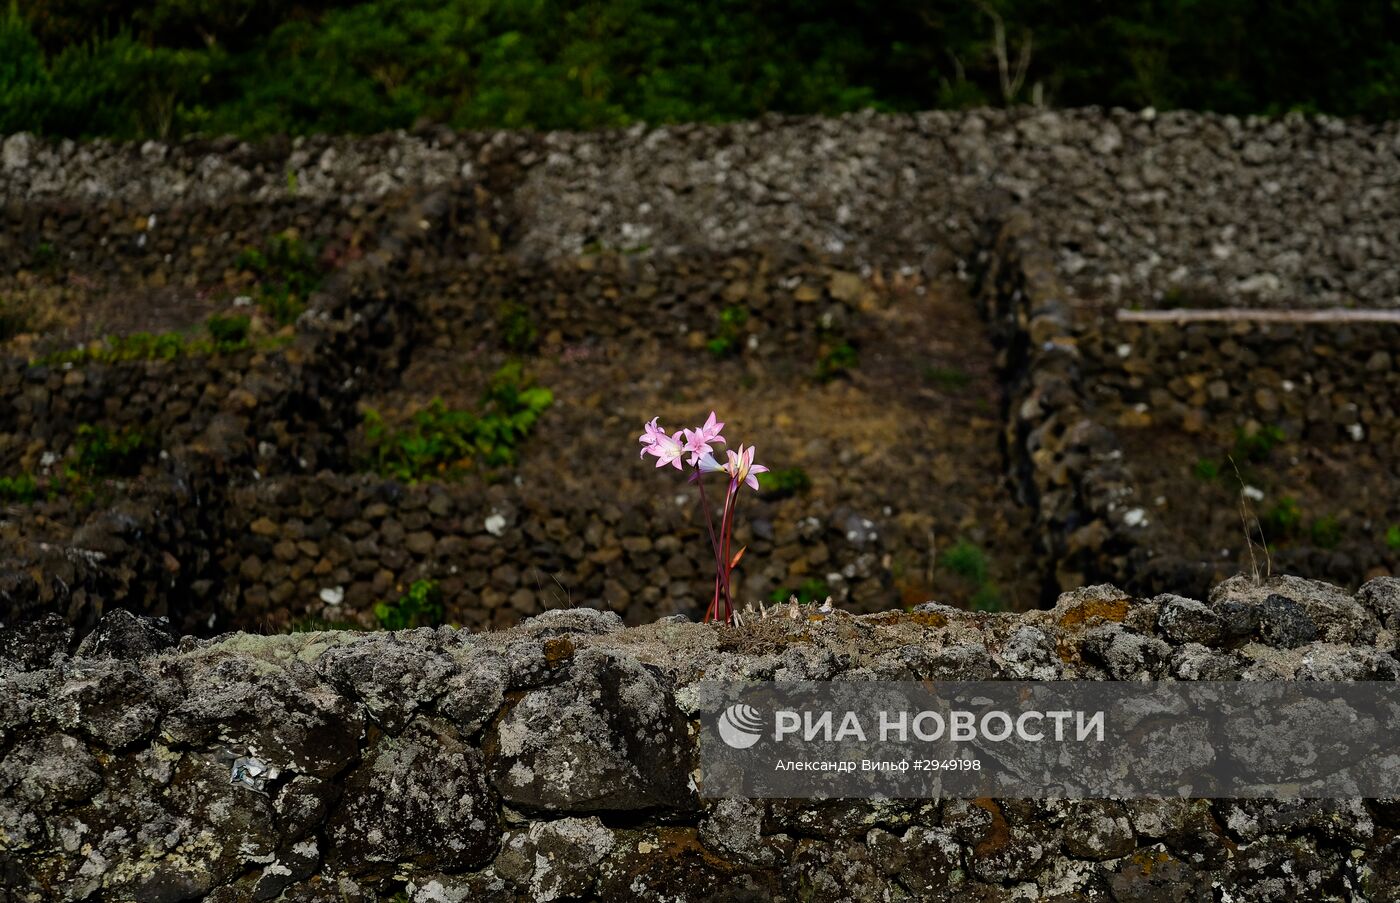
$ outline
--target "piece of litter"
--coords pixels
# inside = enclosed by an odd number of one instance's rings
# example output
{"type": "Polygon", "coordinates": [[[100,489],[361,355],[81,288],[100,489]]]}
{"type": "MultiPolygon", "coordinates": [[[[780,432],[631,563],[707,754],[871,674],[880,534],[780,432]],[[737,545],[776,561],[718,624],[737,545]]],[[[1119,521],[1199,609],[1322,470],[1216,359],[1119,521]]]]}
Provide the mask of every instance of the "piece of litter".
{"type": "Polygon", "coordinates": [[[265,793],[265,787],[268,782],[276,779],[280,774],[280,770],[274,766],[270,766],[255,757],[239,757],[234,760],[231,771],[231,784],[243,786],[256,792],[265,793]]]}

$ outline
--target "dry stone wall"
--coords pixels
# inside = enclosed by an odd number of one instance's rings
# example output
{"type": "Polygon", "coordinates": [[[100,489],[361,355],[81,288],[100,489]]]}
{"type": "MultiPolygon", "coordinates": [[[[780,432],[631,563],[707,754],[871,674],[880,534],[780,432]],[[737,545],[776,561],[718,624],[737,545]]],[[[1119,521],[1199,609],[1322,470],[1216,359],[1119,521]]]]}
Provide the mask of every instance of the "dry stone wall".
{"type": "Polygon", "coordinates": [[[697,728],[690,689],[704,679],[785,680],[1397,680],[1400,582],[1383,577],[1354,594],[1322,583],[1230,580],[1199,601],[1169,594],[1145,600],[1102,585],[1063,595],[1053,609],[1018,615],[974,614],[931,604],[911,614],[786,611],[732,629],[671,620],[625,629],[616,614],[582,609],[548,612],[502,632],[426,628],[390,634],[320,633],[175,639],[161,626],[114,611],[74,649],[72,631],[55,618],[0,632],[0,821],[6,846],[0,876],[12,900],[407,900],[429,903],[490,900],[1072,900],[1392,900],[1400,896],[1400,809],[1394,800],[707,800],[695,782],[697,728]]]}
{"type": "Polygon", "coordinates": [[[285,199],[292,184],[298,197],[369,204],[398,190],[440,187],[459,177],[486,182],[510,197],[510,246],[530,257],[571,256],[590,246],[659,254],[686,248],[729,249],[788,242],[852,256],[856,261],[943,270],[972,269],[987,195],[1009,196],[1046,224],[1056,267],[1080,293],[1160,306],[1201,295],[1262,304],[1394,306],[1400,298],[1400,279],[1392,268],[1400,222],[1400,126],[1291,115],[1280,119],[1245,119],[1192,112],[1068,111],[980,111],[888,115],[856,114],[830,119],[773,117],[723,126],[679,126],[598,133],[402,133],[367,139],[312,138],[254,146],[225,140],[178,145],[48,144],[20,134],[4,140],[0,169],[0,199],[25,204],[52,198],[73,202],[222,203],[231,197],[285,199]]]}
{"type": "MultiPolygon", "coordinates": [[[[599,339],[667,335],[701,349],[728,305],[752,312],[740,339],[807,355],[859,317],[877,285],[921,286],[949,273],[972,278],[1002,352],[1008,480],[1038,521],[1043,600],[1088,580],[1111,579],[1145,593],[1180,585],[1202,591],[1219,570],[1164,555],[1141,525],[1147,492],[1125,454],[1123,430],[1147,415],[1164,424],[1280,424],[1288,435],[1394,445],[1392,329],[1370,327],[1306,333],[1189,328],[1174,338],[1096,319],[1100,303],[1393,304],[1398,136],[1394,126],[1345,123],[1323,117],[1241,121],[1208,115],[1080,111],[763,119],[759,122],[583,134],[454,134],[443,131],[249,145],[225,140],[142,146],[4,138],[0,168],[2,291],[64,291],[76,310],[103,297],[122,310],[176,309],[173,326],[195,322],[210,291],[239,289],[235,253],[287,228],[328,250],[334,271],[288,345],[212,358],[37,366],[22,352],[0,367],[0,461],[7,472],[30,471],[70,454],[78,425],[149,426],[161,434],[161,454],[87,507],[60,499],[8,512],[0,536],[23,567],[6,578],[5,612],[86,610],[72,598],[88,572],[97,607],[74,622],[90,625],[103,604],[131,604],[195,630],[213,610],[254,612],[272,624],[324,616],[320,590],[373,596],[457,555],[455,518],[425,540],[416,515],[363,561],[304,536],[311,520],[270,500],[342,485],[357,499],[376,481],[347,479],[347,443],[365,403],[397,404],[393,381],[424,347],[502,347],[502,306],[527,308],[543,342],[569,350],[599,339]],[[128,565],[90,555],[157,535],[211,539],[188,565],[180,540],[163,546],[183,575],[171,581],[161,555],[128,565]],[[105,509],[130,496],[134,512],[166,512],[186,492],[199,500],[189,527],[175,527],[168,512],[115,520],[105,509]],[[278,526],[269,544],[246,527],[264,517],[278,526]],[[42,577],[41,561],[51,561],[73,580],[42,577]],[[1296,356],[1313,349],[1306,373],[1296,356]]],[[[543,536],[477,551],[486,558],[507,547],[554,562],[591,605],[613,600],[633,623],[666,613],[666,594],[607,574],[616,561],[664,566],[674,555],[624,549],[656,533],[648,522],[609,536],[604,550],[543,536]]],[[[519,568],[457,597],[462,623],[498,623],[551,605],[555,593],[519,568]]],[[[843,526],[779,522],[770,543],[820,543],[824,557],[881,561],[888,550],[849,548],[843,526]]],[[[1343,582],[1377,571],[1385,561],[1348,549],[1296,564],[1343,582]]],[[[837,595],[876,609],[892,590],[879,568],[865,568],[837,595]]],[[[462,524],[483,521],[493,504],[478,492],[453,490],[462,524]]],[[[523,496],[508,500],[577,536],[581,526],[523,496]]],[[[674,580],[690,581],[698,563],[681,561],[674,580]]]]}

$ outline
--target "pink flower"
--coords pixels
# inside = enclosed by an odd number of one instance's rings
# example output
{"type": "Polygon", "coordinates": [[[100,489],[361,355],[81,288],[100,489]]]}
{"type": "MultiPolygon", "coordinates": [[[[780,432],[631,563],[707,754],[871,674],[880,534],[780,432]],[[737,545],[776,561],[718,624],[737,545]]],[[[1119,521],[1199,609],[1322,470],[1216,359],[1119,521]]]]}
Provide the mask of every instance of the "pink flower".
{"type": "Polygon", "coordinates": [[[702,457],[713,453],[712,443],[726,444],[720,432],[725,424],[716,420],[716,413],[712,410],[706,423],[696,430],[685,429],[685,450],[690,453],[689,465],[696,466],[702,457]]]}
{"type": "Polygon", "coordinates": [[[643,447],[641,451],[642,458],[651,451],[651,447],[661,438],[666,438],[666,432],[656,424],[660,417],[654,417],[652,420],[644,425],[644,433],[639,437],[639,441],[643,443],[643,447]]]}
{"type": "Polygon", "coordinates": [[[702,454],[696,463],[699,473],[710,473],[714,472],[727,471],[726,465],[722,465],[709,453],[702,454]]]}
{"type": "Polygon", "coordinates": [[[728,451],[730,473],[736,483],[743,482],[755,490],[759,490],[758,474],[768,472],[769,469],[765,466],[753,463],[755,448],[750,445],[746,450],[742,443],[737,454],[733,450],[728,451]]]}
{"type": "Polygon", "coordinates": [[[682,433],[678,431],[669,437],[657,424],[657,417],[644,426],[645,432],[639,439],[643,444],[641,457],[651,454],[658,458],[657,468],[671,464],[677,469],[682,469],[681,457],[685,454],[685,448],[681,442],[682,433]]]}
{"type": "Polygon", "coordinates": [[[698,468],[701,473],[706,473],[723,471],[729,475],[735,484],[743,483],[755,490],[759,489],[757,475],[768,471],[768,467],[753,463],[755,451],[754,447],[746,448],[741,444],[737,453],[733,450],[727,450],[727,463],[721,464],[711,455],[703,455],[698,462],[698,468]]]}

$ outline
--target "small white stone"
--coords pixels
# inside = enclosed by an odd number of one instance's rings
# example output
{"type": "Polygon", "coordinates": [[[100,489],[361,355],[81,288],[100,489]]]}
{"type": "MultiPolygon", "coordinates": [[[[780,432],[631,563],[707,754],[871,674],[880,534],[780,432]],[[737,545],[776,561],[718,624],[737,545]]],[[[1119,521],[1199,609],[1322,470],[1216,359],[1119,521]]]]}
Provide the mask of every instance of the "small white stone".
{"type": "Polygon", "coordinates": [[[1352,439],[1357,442],[1361,442],[1365,437],[1364,427],[1360,423],[1355,423],[1348,426],[1348,432],[1352,439]]]}
{"type": "Polygon", "coordinates": [[[1242,492],[1246,497],[1254,501],[1262,501],[1265,497],[1265,493],[1260,489],[1251,485],[1247,485],[1243,487],[1242,492]]]}
{"type": "Polygon", "coordinates": [[[1126,358],[1130,356],[1132,352],[1132,345],[1129,343],[1121,343],[1116,348],[1116,353],[1121,358],[1126,358]]]}
{"type": "Polygon", "coordinates": [[[487,532],[492,535],[498,537],[503,535],[506,524],[506,518],[502,515],[498,513],[493,513],[486,518],[484,522],[484,526],[487,532]]]}
{"type": "Polygon", "coordinates": [[[1123,522],[1127,527],[1139,527],[1146,526],[1148,522],[1145,510],[1141,508],[1134,508],[1124,513],[1123,522]]]}
{"type": "Polygon", "coordinates": [[[342,586],[322,588],[319,593],[320,599],[325,603],[333,606],[340,605],[344,599],[345,592],[342,586]]]}

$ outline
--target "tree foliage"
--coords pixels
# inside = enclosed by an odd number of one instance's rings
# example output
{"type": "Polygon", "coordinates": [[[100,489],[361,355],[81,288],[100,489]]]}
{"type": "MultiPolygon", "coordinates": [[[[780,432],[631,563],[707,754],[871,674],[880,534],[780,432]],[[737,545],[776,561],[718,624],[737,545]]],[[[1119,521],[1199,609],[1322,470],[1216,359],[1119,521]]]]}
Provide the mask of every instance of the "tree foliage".
{"type": "Polygon", "coordinates": [[[60,135],[165,136],[198,132],[259,136],[273,133],[368,132],[436,121],[458,127],[595,128],[636,122],[712,121],[756,116],[770,111],[835,113],[864,108],[900,110],[1020,103],[1178,107],[1273,115],[1295,109],[1378,118],[1400,117],[1400,2],[1222,0],[778,0],[763,4],[721,0],[700,4],[675,0],[289,0],[14,0],[0,16],[0,133],[25,129],[60,135]]]}

